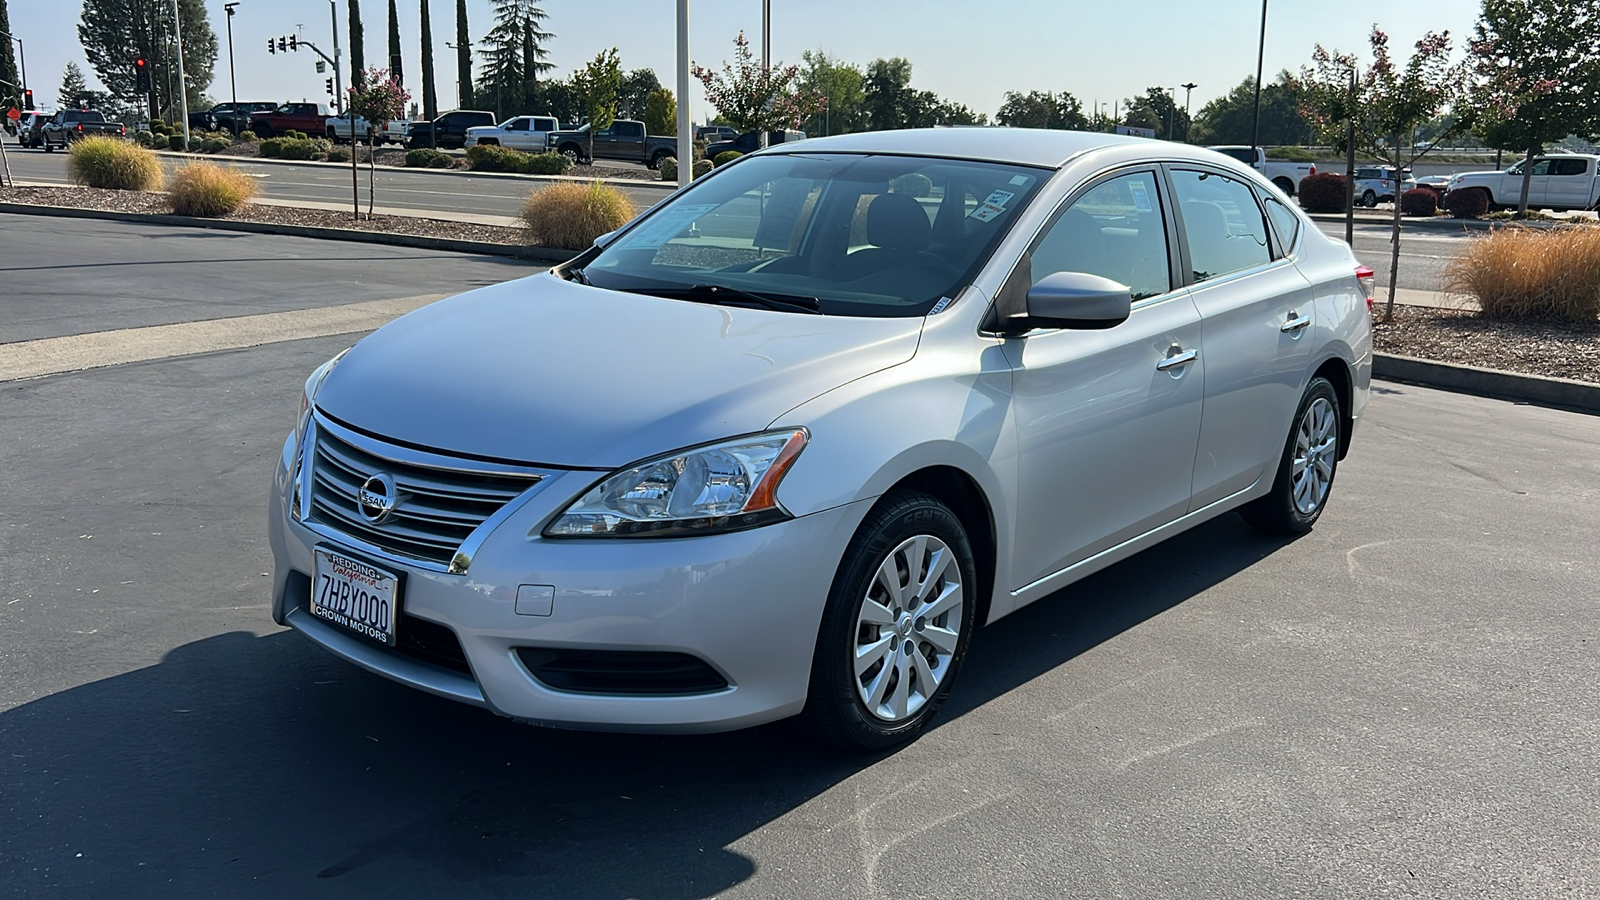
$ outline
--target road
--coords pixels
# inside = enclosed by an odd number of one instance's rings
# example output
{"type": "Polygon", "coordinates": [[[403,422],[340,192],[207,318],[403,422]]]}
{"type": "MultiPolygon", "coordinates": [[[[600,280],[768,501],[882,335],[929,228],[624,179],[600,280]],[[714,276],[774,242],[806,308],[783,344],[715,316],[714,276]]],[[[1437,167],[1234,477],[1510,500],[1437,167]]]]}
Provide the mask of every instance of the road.
{"type": "MultiPolygon", "coordinates": [[[[848,758],[820,749],[790,725],[692,738],[546,732],[402,688],[337,661],[267,618],[266,483],[307,373],[356,337],[326,332],[239,350],[181,355],[0,385],[0,897],[1053,897],[1347,896],[1546,897],[1581,895],[1600,882],[1600,703],[1593,623],[1600,614],[1600,431],[1594,418],[1380,382],[1317,530],[1295,542],[1263,539],[1228,515],[981,630],[940,724],[915,745],[883,758],[848,758]]],[[[395,278],[363,286],[410,295],[529,272],[510,263],[398,251],[380,263],[367,248],[264,236],[199,238],[145,225],[0,217],[3,322],[21,297],[52,291],[57,316],[32,319],[37,336],[246,313],[298,316],[275,297],[327,297],[325,271],[301,269],[301,259],[395,278]],[[72,258],[95,251],[97,264],[67,285],[36,253],[72,258]],[[9,237],[37,229],[20,251],[9,237]]],[[[33,344],[0,345],[0,362],[33,344]]]]}

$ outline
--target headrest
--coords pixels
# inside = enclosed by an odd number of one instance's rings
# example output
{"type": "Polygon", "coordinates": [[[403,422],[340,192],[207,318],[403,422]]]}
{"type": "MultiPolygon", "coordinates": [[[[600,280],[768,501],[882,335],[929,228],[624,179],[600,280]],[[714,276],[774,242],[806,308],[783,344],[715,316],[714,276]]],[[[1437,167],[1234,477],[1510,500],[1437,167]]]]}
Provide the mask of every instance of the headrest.
{"type": "Polygon", "coordinates": [[[866,236],[869,243],[880,248],[919,251],[928,248],[932,238],[932,228],[927,215],[917,201],[909,196],[889,193],[877,196],[869,205],[866,218],[866,236]]]}

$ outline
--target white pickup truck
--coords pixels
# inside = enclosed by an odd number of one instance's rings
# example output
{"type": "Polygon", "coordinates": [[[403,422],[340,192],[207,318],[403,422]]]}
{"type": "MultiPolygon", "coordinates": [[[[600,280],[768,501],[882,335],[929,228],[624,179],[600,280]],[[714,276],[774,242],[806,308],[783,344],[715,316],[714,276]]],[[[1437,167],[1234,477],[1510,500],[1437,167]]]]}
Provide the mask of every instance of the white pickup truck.
{"type": "Polygon", "coordinates": [[[466,129],[465,147],[497,145],[512,149],[538,153],[545,152],[547,134],[562,130],[558,118],[547,116],[518,116],[494,126],[477,126],[466,129]]]}
{"type": "MultiPolygon", "coordinates": [[[[1548,209],[1557,211],[1594,209],[1600,201],[1600,176],[1596,175],[1600,156],[1580,154],[1561,154],[1533,159],[1529,182],[1529,208],[1534,209],[1548,209]]],[[[1519,206],[1524,178],[1524,167],[1528,164],[1525,159],[1503,172],[1470,172],[1451,175],[1446,194],[1469,191],[1481,191],[1488,201],[1491,210],[1500,207],[1513,208],[1519,206]]]]}
{"type": "MultiPolygon", "coordinates": [[[[325,122],[325,135],[328,139],[337,143],[349,143],[351,135],[351,126],[350,113],[347,112],[338,116],[328,117],[325,122]]],[[[408,123],[402,120],[391,120],[379,131],[372,135],[376,144],[393,143],[403,143],[405,139],[408,123]]],[[[366,139],[371,127],[365,118],[357,115],[355,119],[356,126],[355,130],[362,140],[366,139]]]]}
{"type": "Polygon", "coordinates": [[[1224,154],[1254,168],[1280,188],[1286,196],[1295,196],[1301,179],[1316,174],[1316,165],[1309,163],[1297,163],[1286,161],[1267,160],[1264,149],[1258,147],[1254,148],[1244,145],[1219,145],[1206,148],[1224,154]]]}

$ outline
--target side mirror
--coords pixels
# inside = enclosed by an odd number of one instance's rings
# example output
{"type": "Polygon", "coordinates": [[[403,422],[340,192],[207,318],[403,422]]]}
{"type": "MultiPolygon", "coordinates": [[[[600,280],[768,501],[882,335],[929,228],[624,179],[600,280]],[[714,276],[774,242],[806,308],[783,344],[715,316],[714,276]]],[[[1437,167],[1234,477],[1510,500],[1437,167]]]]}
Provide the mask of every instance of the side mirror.
{"type": "Polygon", "coordinates": [[[1130,287],[1100,276],[1079,272],[1056,272],[1042,279],[1028,290],[1026,297],[1027,318],[1042,326],[1078,329],[1104,329],[1120,324],[1130,316],[1132,300],[1130,287]]]}
{"type": "Polygon", "coordinates": [[[599,249],[603,249],[616,237],[620,229],[598,235],[592,242],[592,246],[599,249]]]}

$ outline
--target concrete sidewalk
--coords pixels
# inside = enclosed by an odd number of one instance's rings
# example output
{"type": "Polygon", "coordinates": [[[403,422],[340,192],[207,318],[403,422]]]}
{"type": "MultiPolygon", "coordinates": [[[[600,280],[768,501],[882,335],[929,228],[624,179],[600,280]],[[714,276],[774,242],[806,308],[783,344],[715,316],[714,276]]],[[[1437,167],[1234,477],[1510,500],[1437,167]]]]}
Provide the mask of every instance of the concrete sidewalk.
{"type": "MultiPolygon", "coordinates": [[[[1444,309],[1465,310],[1477,310],[1477,304],[1470,297],[1441,291],[1432,291],[1403,288],[1397,288],[1395,294],[1396,305],[1444,309]]],[[[1386,304],[1388,297],[1388,287],[1381,286],[1377,289],[1374,299],[1374,308],[1386,304]]]]}

